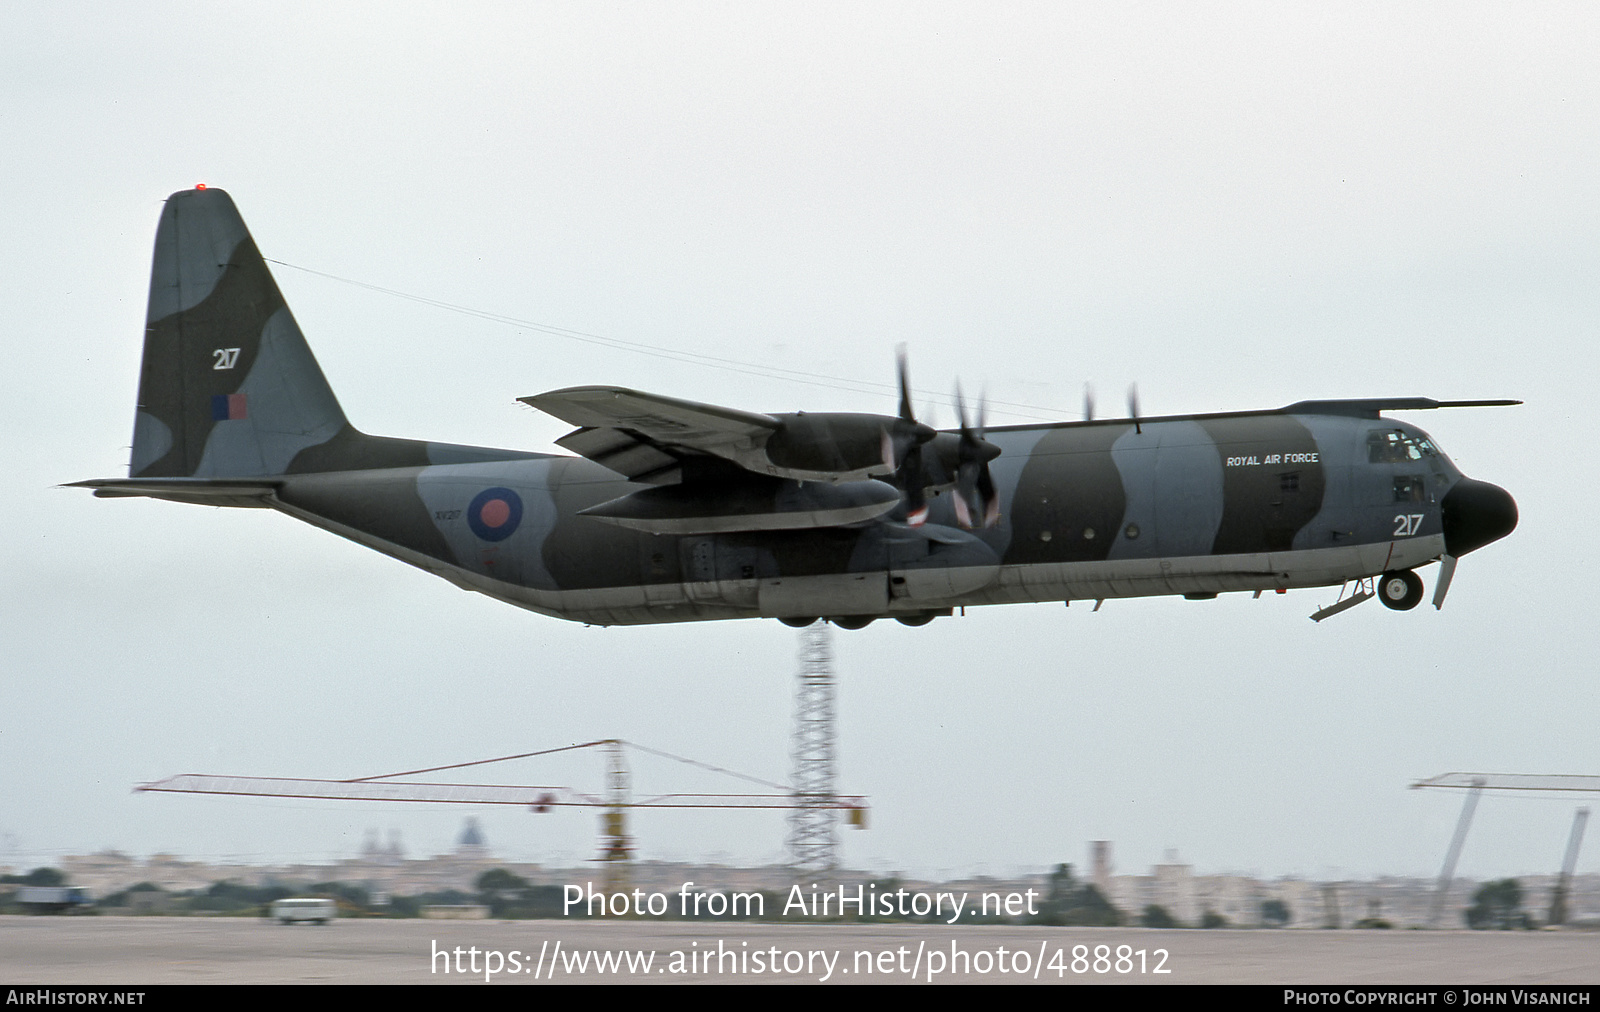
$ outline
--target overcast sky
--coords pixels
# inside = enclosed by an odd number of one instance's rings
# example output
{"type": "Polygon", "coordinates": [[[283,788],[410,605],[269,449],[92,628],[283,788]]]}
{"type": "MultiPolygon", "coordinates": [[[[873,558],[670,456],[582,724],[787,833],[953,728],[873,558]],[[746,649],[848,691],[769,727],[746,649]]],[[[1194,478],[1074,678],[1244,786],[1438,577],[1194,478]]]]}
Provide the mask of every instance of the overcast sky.
{"type": "MultiPolygon", "coordinates": [[[[1117,870],[1141,872],[1171,847],[1200,871],[1331,876],[1437,873],[1461,798],[1406,790],[1408,782],[1447,771],[1599,773],[1592,564],[1596,556],[1595,345],[1600,317],[1600,16],[1591,4],[863,4],[145,5],[12,3],[0,42],[6,361],[0,372],[0,464],[10,524],[0,539],[0,863],[25,867],[103,848],[261,862],[354,856],[368,828],[399,831],[412,857],[445,851],[470,813],[502,856],[568,865],[596,855],[595,815],[139,795],[134,784],[185,771],[341,779],[617,736],[774,780],[787,780],[797,633],[770,620],[600,630],[515,610],[272,512],[95,498],[59,483],[126,474],[153,233],[166,194],[202,182],[229,190],[267,258],[536,324],[761,366],[741,372],[621,350],[447,311],[282,266],[275,275],[352,422],[371,433],[543,450],[567,429],[514,398],[572,384],[609,383],[755,410],[893,410],[893,347],[907,343],[918,401],[948,426],[953,382],[1035,410],[995,421],[1078,417],[1086,380],[1111,411],[1134,381],[1147,414],[1263,408],[1321,396],[1521,397],[1525,407],[1413,414],[1466,473],[1511,490],[1523,514],[1516,534],[1464,559],[1444,610],[1360,608],[1317,626],[1306,619],[1336,588],[1272,596],[982,608],[914,630],[891,622],[837,635],[841,790],[870,797],[872,829],[843,835],[848,866],[922,874],[1013,873],[1086,858],[1086,840],[1114,840],[1117,870]]],[[[1459,870],[1476,877],[1556,870],[1576,800],[1486,798],[1459,870]]],[[[640,857],[754,863],[782,860],[783,818],[771,813],[647,813],[634,820],[640,857]]],[[[506,781],[601,788],[603,764],[595,755],[505,771],[506,781]]],[[[641,758],[640,790],[741,789],[641,758]]],[[[1579,869],[1600,870],[1593,840],[1579,869]]]]}

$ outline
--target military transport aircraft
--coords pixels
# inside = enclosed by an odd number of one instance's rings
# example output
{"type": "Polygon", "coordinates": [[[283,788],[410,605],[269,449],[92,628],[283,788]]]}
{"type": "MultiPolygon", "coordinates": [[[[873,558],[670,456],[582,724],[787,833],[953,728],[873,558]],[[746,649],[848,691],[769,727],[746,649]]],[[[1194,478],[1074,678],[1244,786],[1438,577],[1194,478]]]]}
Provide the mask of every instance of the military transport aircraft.
{"type": "Polygon", "coordinates": [[[1516,503],[1503,489],[1462,475],[1424,432],[1381,412],[1518,403],[1414,398],[1305,401],[1274,410],[1147,418],[1107,419],[989,428],[958,399],[959,428],[940,432],[915,420],[902,357],[899,414],[763,413],[608,387],[576,387],[521,399],[577,427],[556,443],[579,457],[369,436],[348,423],[229,195],[203,186],[168,198],[158,228],[129,478],[76,482],[103,497],[145,496],[187,503],[276,509],[484,594],[540,613],[600,625],[770,616],[796,626],[824,618],[851,629],[888,616],[912,626],[972,605],[1181,594],[1188,598],[1357,583],[1338,608],[1376,596],[1397,611],[1415,607],[1424,592],[1415,568],[1441,561],[1433,603],[1441,605],[1458,557],[1507,535],[1517,523],[1516,503]]]}

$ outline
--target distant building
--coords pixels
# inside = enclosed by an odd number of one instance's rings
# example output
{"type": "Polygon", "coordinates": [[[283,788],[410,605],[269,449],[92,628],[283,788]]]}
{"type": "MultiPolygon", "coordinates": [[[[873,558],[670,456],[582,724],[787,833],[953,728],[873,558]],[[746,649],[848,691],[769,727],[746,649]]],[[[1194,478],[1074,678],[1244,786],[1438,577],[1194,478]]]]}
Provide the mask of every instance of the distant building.
{"type": "Polygon", "coordinates": [[[1091,882],[1103,896],[1109,897],[1113,872],[1112,855],[1112,845],[1110,841],[1092,841],[1090,845],[1091,849],[1091,882]]]}
{"type": "Polygon", "coordinates": [[[456,852],[463,856],[481,856],[487,854],[487,845],[480,826],[476,818],[468,817],[458,842],[456,852]]]}

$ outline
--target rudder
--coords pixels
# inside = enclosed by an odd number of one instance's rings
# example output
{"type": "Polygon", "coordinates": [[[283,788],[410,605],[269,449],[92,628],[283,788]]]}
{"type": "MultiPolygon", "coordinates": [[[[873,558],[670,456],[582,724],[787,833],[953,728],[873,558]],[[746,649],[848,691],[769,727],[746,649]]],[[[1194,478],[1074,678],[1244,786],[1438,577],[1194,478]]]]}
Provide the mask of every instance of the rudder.
{"type": "Polygon", "coordinates": [[[229,195],[223,190],[200,188],[175,193],[166,201],[156,239],[130,471],[130,478],[177,477],[225,478],[284,474],[300,451],[327,443],[350,426],[229,195]]]}

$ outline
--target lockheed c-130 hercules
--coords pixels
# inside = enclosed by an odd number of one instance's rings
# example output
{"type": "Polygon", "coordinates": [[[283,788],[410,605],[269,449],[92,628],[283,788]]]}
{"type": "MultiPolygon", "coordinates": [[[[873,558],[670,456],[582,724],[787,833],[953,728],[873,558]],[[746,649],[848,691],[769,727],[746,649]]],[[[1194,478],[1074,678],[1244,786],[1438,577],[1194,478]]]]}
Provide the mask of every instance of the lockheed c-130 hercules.
{"type": "Polygon", "coordinates": [[[145,496],[187,503],[276,509],[484,594],[540,613],[602,626],[768,616],[796,626],[824,618],[851,629],[888,616],[913,626],[973,605],[1183,594],[1187,597],[1356,584],[1357,590],[1315,619],[1375,596],[1397,611],[1416,607],[1424,592],[1416,568],[1440,561],[1433,604],[1441,605],[1459,557],[1509,534],[1518,522],[1515,502],[1502,488],[1463,476],[1423,431],[1381,412],[1519,403],[1415,398],[1303,401],[1277,410],[1140,418],[1131,397],[1129,418],[985,427],[981,405],[971,422],[958,396],[959,428],[939,432],[915,419],[902,357],[900,412],[768,414],[607,387],[577,387],[521,398],[578,428],[556,442],[579,457],[371,436],[349,424],[228,194],[201,187],[168,198],[158,227],[129,477],[79,482],[104,497],[145,496]]]}

